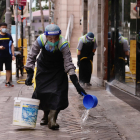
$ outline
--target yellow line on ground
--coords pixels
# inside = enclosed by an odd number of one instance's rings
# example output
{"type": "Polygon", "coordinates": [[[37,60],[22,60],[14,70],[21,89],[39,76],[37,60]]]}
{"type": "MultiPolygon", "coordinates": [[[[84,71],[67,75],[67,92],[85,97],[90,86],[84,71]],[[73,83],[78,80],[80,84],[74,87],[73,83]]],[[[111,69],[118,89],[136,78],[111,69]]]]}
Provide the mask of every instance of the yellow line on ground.
{"type": "MultiPolygon", "coordinates": [[[[2,76],[6,75],[6,73],[2,72],[0,74],[2,76]]],[[[13,72],[12,75],[15,75],[16,73],[17,72],[13,72]]]]}

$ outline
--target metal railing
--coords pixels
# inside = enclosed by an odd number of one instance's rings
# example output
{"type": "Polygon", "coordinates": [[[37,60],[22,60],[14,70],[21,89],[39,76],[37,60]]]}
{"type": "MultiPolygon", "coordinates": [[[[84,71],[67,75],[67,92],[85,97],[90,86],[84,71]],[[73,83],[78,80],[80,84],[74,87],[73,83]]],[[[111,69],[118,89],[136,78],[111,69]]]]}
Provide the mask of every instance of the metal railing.
{"type": "Polygon", "coordinates": [[[72,33],[74,20],[74,16],[72,14],[69,19],[68,25],[65,37],[65,38],[70,44],[70,41],[72,33]]]}

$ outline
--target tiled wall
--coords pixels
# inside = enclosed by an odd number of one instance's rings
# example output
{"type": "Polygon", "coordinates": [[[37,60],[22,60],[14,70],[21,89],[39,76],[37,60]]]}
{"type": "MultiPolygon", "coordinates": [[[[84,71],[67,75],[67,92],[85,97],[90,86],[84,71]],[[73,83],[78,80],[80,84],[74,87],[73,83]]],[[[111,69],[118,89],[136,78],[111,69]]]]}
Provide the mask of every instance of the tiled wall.
{"type": "Polygon", "coordinates": [[[68,24],[69,19],[71,14],[75,15],[74,16],[74,26],[71,39],[70,44],[71,45],[70,49],[73,57],[76,57],[76,50],[78,43],[78,39],[82,34],[82,25],[80,25],[80,19],[82,19],[82,0],[55,0],[55,12],[54,16],[55,14],[54,20],[55,18],[55,23],[57,23],[60,27],[62,31],[62,35],[65,37],[66,32],[68,24]]]}
{"type": "Polygon", "coordinates": [[[59,25],[59,27],[60,27],[62,31],[62,35],[65,36],[68,22],[67,19],[67,11],[68,5],[67,0],[56,0],[55,3],[55,7],[54,20],[57,25],[59,25]]]}
{"type": "Polygon", "coordinates": [[[82,0],[55,0],[55,15],[54,13],[55,17],[54,15],[55,23],[57,23],[59,25],[62,31],[62,34],[65,35],[68,24],[69,18],[72,13],[74,16],[74,28],[79,28],[80,26],[80,18],[82,18],[81,1],[82,0]]]}

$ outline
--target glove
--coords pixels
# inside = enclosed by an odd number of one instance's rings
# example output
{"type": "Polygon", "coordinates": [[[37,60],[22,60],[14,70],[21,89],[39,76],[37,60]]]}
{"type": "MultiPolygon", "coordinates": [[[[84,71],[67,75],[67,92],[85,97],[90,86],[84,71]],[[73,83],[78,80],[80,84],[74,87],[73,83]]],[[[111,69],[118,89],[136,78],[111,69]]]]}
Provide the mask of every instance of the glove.
{"type": "Polygon", "coordinates": [[[25,85],[30,86],[34,83],[32,83],[32,77],[33,79],[34,71],[30,68],[28,68],[26,69],[27,73],[27,78],[25,82],[25,85]]]}
{"type": "Polygon", "coordinates": [[[84,95],[82,94],[83,92],[86,96],[87,94],[85,91],[80,85],[78,81],[78,79],[76,75],[74,74],[69,76],[71,77],[70,78],[72,82],[76,88],[77,92],[82,96],[84,95]],[[82,93],[81,94],[81,92],[82,92],[82,93]]]}
{"type": "Polygon", "coordinates": [[[78,57],[77,65],[79,68],[80,64],[80,55],[76,56],[78,57]]]}
{"type": "Polygon", "coordinates": [[[92,59],[95,54],[93,51],[87,58],[88,60],[92,60],[92,59]]]}

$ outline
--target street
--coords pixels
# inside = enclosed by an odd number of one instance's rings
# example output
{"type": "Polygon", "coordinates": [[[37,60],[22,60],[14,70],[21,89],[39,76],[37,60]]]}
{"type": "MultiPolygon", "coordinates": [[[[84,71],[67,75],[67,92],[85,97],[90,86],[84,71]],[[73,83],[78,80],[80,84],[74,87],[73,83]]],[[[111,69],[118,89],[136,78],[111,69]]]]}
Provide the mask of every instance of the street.
{"type": "Polygon", "coordinates": [[[139,127],[140,129],[140,112],[134,109],[127,104],[120,100],[110,93],[104,90],[104,87],[98,86],[95,82],[92,76],[92,83],[93,85],[91,89],[86,89],[87,93],[97,96],[99,102],[97,107],[86,111],[82,103],[83,97],[77,94],[74,86],[70,82],[69,87],[69,106],[66,110],[61,111],[58,117],[58,122],[60,126],[60,129],[55,131],[51,130],[46,126],[40,126],[40,121],[43,115],[43,111],[39,111],[38,116],[36,128],[30,129],[12,125],[13,113],[14,101],[14,97],[17,97],[20,91],[20,97],[26,97],[30,98],[32,95],[33,87],[28,87],[22,84],[17,84],[15,76],[13,76],[13,82],[16,87],[10,88],[6,88],[3,83],[5,76],[1,76],[0,91],[1,89],[0,96],[0,140],[39,140],[37,139],[44,140],[44,139],[51,140],[109,140],[139,140],[140,138],[139,127]]]}

